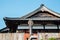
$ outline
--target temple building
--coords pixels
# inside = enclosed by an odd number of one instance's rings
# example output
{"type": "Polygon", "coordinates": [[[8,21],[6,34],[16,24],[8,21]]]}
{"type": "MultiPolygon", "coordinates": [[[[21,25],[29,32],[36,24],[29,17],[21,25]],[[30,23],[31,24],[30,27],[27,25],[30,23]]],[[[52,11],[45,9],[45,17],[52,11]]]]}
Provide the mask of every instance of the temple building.
{"type": "Polygon", "coordinates": [[[6,27],[0,30],[1,33],[16,33],[17,32],[21,34],[21,38],[23,39],[24,37],[24,40],[27,40],[32,39],[30,40],[35,39],[36,40],[46,38],[44,39],[52,37],[56,38],[60,38],[60,14],[56,12],[55,12],[52,10],[48,8],[43,4],[40,4],[42,5],[35,10],[30,13],[29,13],[26,15],[22,17],[17,17],[15,18],[11,17],[13,18],[9,17],[5,17],[3,18],[6,25],[6,27]]]}

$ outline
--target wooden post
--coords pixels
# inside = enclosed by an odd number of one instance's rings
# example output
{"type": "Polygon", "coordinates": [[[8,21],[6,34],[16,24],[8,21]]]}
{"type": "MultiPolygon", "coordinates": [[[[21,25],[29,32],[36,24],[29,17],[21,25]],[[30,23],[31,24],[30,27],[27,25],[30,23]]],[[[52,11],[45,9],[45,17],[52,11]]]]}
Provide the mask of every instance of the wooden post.
{"type": "Polygon", "coordinates": [[[58,38],[60,38],[60,36],[59,25],[57,23],[57,28],[58,34],[58,38]]]}
{"type": "Polygon", "coordinates": [[[16,30],[16,34],[17,40],[18,40],[18,30],[16,30]]]}
{"type": "Polygon", "coordinates": [[[32,30],[33,22],[30,18],[28,22],[29,28],[30,32],[29,30],[31,36],[32,34],[32,30]]]}
{"type": "Polygon", "coordinates": [[[39,32],[37,32],[38,34],[38,40],[40,40],[39,36],[39,32]]]}

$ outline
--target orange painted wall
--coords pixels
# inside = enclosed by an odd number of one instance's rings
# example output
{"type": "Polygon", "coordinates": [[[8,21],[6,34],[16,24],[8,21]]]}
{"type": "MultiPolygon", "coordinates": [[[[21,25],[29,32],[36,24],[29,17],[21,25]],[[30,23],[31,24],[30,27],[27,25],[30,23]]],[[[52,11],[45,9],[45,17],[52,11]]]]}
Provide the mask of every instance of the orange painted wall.
{"type": "MultiPolygon", "coordinates": [[[[28,33],[24,33],[24,40],[28,40],[26,39],[30,37],[30,34],[28,33]]],[[[37,36],[39,36],[35,33],[32,35],[37,36]]]]}
{"type": "Polygon", "coordinates": [[[28,40],[26,39],[29,38],[30,34],[28,33],[24,33],[24,40],[28,40]]]}

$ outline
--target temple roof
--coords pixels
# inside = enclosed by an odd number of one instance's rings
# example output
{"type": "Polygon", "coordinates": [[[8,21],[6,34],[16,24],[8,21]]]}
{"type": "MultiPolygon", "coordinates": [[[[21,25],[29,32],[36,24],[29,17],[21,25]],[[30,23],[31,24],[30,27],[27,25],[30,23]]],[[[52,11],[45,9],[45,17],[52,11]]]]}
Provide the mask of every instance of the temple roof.
{"type": "Polygon", "coordinates": [[[4,18],[4,20],[30,20],[28,19],[37,20],[60,20],[60,14],[51,10],[48,8],[43,4],[41,4],[41,6],[32,12],[31,12],[26,15],[22,17],[13,18],[7,17],[4,18]],[[43,12],[46,12],[45,15],[48,11],[50,16],[51,13],[55,18],[51,17],[53,18],[50,18],[46,15],[48,18],[44,17],[46,18],[42,17],[44,18],[38,17],[33,16],[35,15],[36,14],[40,15],[37,13],[39,12],[42,11],[41,13],[44,15],[43,12]],[[31,18],[32,16],[36,17],[35,18],[31,18]],[[57,17],[57,18],[56,19],[56,17],[57,17]]]}
{"type": "Polygon", "coordinates": [[[10,30],[8,29],[10,28],[6,27],[2,29],[0,29],[0,33],[7,32],[10,30]]]}
{"type": "Polygon", "coordinates": [[[60,14],[48,8],[43,4],[41,4],[41,6],[32,12],[27,14],[28,15],[26,15],[20,18],[22,19],[26,18],[32,15],[33,15],[39,11],[47,11],[56,16],[60,17],[60,14]]]}

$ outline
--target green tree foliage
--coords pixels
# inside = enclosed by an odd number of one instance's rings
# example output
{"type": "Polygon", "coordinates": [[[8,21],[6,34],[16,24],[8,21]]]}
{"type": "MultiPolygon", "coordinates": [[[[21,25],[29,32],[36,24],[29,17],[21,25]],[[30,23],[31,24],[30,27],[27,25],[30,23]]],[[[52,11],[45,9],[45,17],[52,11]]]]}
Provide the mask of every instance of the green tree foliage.
{"type": "Polygon", "coordinates": [[[50,40],[56,40],[56,38],[52,38],[54,37],[50,38],[48,39],[50,40]]]}

